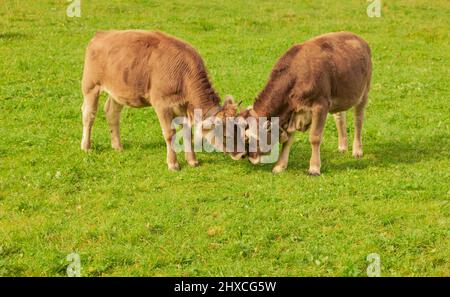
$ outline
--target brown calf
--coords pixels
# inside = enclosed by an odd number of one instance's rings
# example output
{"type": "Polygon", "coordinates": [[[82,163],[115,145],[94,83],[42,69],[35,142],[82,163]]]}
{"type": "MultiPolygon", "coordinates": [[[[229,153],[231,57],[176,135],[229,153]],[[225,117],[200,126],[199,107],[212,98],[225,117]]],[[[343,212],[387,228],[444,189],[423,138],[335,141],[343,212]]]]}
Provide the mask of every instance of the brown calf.
{"type": "MultiPolygon", "coordinates": [[[[82,107],[83,119],[83,136],[80,149],[89,150],[90,146],[91,131],[97,110],[99,94],[104,90],[109,96],[104,108],[111,133],[111,144],[114,149],[122,150],[119,131],[120,114],[123,106],[140,107],[153,106],[160,122],[167,148],[167,163],[170,170],[180,170],[175,151],[171,144],[176,132],[171,125],[173,118],[177,116],[188,116],[192,125],[193,109],[202,109],[204,118],[215,115],[220,118],[235,114],[236,108],[231,99],[226,101],[224,107],[220,107],[220,99],[210,83],[205,66],[200,56],[193,47],[183,41],[163,33],[137,30],[127,30],[125,31],[110,31],[98,32],[88,45],[85,58],[85,64],[82,82],[82,90],[84,97],[84,102],[82,107]]],[[[185,152],[187,162],[191,166],[199,165],[191,145],[191,149],[185,152]]]]}
{"type": "MultiPolygon", "coordinates": [[[[290,149],[294,140],[294,133],[298,130],[303,132],[310,128],[310,135],[309,139],[312,147],[312,155],[310,161],[309,175],[320,175],[320,146],[322,139],[323,131],[328,113],[334,114],[338,132],[338,147],[340,152],[347,151],[347,136],[345,111],[355,106],[355,132],[353,146],[353,156],[362,157],[362,150],[361,133],[365,107],[367,103],[372,71],[371,52],[367,43],[361,37],[349,32],[339,32],[322,35],[292,47],[279,59],[272,71],[268,82],[264,89],[258,96],[252,108],[242,113],[243,118],[250,116],[259,117],[279,117],[279,122],[284,139],[279,141],[283,143],[280,156],[273,170],[274,173],[282,172],[287,166],[290,149]]],[[[252,163],[260,163],[261,153],[249,153],[249,158],[252,163]]]]}

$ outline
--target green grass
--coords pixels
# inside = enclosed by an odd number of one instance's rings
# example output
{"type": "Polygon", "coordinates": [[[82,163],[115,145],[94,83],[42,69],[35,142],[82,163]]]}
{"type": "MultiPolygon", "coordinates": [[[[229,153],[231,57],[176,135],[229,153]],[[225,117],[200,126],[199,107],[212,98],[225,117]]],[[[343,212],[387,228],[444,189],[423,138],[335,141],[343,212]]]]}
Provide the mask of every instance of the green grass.
{"type": "MultiPolygon", "coordinates": [[[[82,1],[82,18],[68,18],[65,13],[67,1],[4,0],[0,7],[0,276],[19,275],[50,276],[65,275],[68,253],[77,252],[81,255],[82,275],[259,276],[366,276],[367,254],[378,253],[381,257],[382,276],[449,275],[450,121],[449,96],[449,1],[383,1],[382,18],[369,18],[366,14],[367,1],[206,1],[82,1]],[[200,168],[189,168],[180,154],[182,172],[168,172],[165,161],[165,144],[153,109],[125,109],[122,120],[123,153],[116,153],[109,148],[109,135],[103,112],[98,113],[93,134],[93,152],[86,154],[80,151],[82,100],[80,86],[85,46],[96,31],[111,28],[158,29],[185,39],[197,48],[204,58],[217,91],[223,96],[229,93],[249,104],[264,85],[273,64],[291,45],[326,32],[346,30],[360,34],[370,43],[373,52],[374,74],[363,138],[365,155],[361,160],[337,153],[337,136],[332,117],[328,119],[322,151],[322,177],[307,176],[310,147],[305,134],[298,134],[287,172],[273,176],[270,165],[254,166],[247,161],[237,162],[222,154],[199,154],[200,168]]],[[[353,119],[349,112],[349,127],[353,119]]]]}

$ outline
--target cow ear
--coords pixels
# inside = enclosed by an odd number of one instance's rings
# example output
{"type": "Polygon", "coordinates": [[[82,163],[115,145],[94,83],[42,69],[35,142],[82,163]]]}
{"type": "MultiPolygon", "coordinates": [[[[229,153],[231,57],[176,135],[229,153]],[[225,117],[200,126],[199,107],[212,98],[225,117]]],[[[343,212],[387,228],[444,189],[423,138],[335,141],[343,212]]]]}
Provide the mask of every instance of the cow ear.
{"type": "Polygon", "coordinates": [[[284,131],[282,129],[280,136],[280,143],[284,143],[289,139],[288,134],[284,131]]]}
{"type": "Polygon", "coordinates": [[[234,104],[234,100],[233,96],[229,95],[227,95],[225,96],[224,105],[227,105],[234,104]]]}
{"type": "Polygon", "coordinates": [[[287,132],[292,133],[296,131],[297,129],[297,120],[298,118],[297,113],[293,112],[290,118],[288,125],[287,132]]]}

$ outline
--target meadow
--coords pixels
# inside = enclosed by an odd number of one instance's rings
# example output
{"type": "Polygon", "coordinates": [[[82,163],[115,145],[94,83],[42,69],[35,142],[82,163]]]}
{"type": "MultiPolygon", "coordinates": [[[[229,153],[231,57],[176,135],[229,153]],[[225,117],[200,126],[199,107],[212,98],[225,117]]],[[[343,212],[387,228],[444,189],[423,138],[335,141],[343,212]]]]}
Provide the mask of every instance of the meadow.
{"type": "MultiPolygon", "coordinates": [[[[74,252],[81,256],[81,276],[366,276],[367,254],[380,254],[382,276],[449,276],[450,236],[450,170],[449,47],[450,3],[445,0],[411,0],[383,1],[380,17],[369,18],[365,11],[369,2],[364,0],[246,1],[175,1],[113,0],[81,1],[81,17],[66,16],[67,0],[2,0],[0,8],[0,276],[65,276],[68,263],[66,256],[74,252]],[[290,46],[326,32],[353,31],[366,39],[372,48],[374,71],[366,120],[363,132],[364,157],[358,160],[337,151],[337,134],[333,119],[329,115],[322,148],[322,176],[310,177],[307,173],[310,151],[307,134],[298,133],[287,171],[278,175],[271,174],[271,164],[255,166],[244,160],[238,162],[221,153],[199,153],[200,168],[189,168],[180,153],[181,172],[169,172],[165,162],[165,146],[158,120],[152,109],[125,109],[122,115],[121,134],[125,149],[121,154],[110,149],[109,134],[101,107],[93,129],[93,151],[87,154],[80,150],[82,97],[80,87],[85,47],[96,31],[107,29],[138,29],[161,30],[186,40],[198,50],[204,59],[215,88],[222,97],[229,93],[249,106],[264,85],[274,63],[290,46]]],[[[353,135],[352,115],[348,112],[349,135],[353,135]]],[[[100,106],[106,101],[102,95],[100,106]]]]}

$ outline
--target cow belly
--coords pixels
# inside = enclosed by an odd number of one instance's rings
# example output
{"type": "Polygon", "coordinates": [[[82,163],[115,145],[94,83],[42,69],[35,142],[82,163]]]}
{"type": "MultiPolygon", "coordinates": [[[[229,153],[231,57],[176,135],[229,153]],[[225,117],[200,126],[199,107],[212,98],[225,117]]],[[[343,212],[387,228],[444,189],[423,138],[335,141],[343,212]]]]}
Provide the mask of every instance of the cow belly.
{"type": "Polygon", "coordinates": [[[136,94],[131,95],[129,94],[123,94],[116,92],[115,92],[108,88],[104,87],[101,90],[105,92],[111,97],[118,103],[122,105],[137,108],[139,108],[151,106],[150,99],[145,96],[141,96],[136,94]]]}
{"type": "Polygon", "coordinates": [[[361,99],[362,95],[361,96],[350,98],[332,98],[331,101],[329,112],[331,113],[335,113],[345,111],[351,108],[359,103],[361,99]]]}

